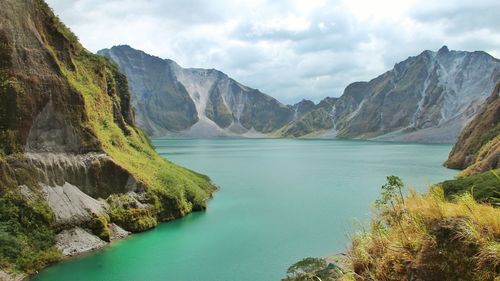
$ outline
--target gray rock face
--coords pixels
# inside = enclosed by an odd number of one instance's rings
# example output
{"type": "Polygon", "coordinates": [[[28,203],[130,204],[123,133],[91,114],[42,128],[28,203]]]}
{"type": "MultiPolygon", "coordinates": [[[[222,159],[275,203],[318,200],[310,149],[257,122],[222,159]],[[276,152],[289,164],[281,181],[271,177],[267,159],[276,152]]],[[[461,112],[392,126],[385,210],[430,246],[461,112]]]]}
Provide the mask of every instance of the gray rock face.
{"type": "Polygon", "coordinates": [[[91,197],[84,193],[77,187],[66,182],[63,186],[52,186],[42,185],[42,191],[45,199],[55,215],[55,220],[56,224],[65,226],[72,225],[81,225],[91,220],[95,216],[106,214],[106,203],[103,201],[99,201],[91,197]]]}
{"type": "Polygon", "coordinates": [[[196,137],[226,135],[241,135],[252,136],[270,133],[280,128],[292,120],[296,110],[282,104],[275,99],[256,90],[240,84],[223,73],[213,69],[186,69],[181,67],[173,61],[158,58],[127,46],[116,46],[110,49],[101,50],[98,53],[109,58],[117,64],[127,76],[133,95],[133,103],[136,109],[136,116],[137,122],[149,135],[156,136],[172,135],[177,136],[192,136],[196,137]]]}
{"type": "Polygon", "coordinates": [[[29,132],[26,148],[29,151],[39,151],[43,152],[52,151],[62,152],[67,151],[77,151],[78,149],[79,143],[77,135],[68,119],[60,112],[55,109],[51,98],[47,104],[39,114],[37,115],[29,132]]]}
{"type": "Polygon", "coordinates": [[[393,69],[368,82],[359,82],[349,85],[332,109],[333,129],[337,136],[355,138],[373,138],[381,140],[449,142],[454,142],[464,125],[469,122],[489,95],[500,77],[500,61],[483,52],[449,51],[447,47],[443,47],[438,52],[426,51],[415,57],[411,57],[404,61],[395,65],[393,69]]]}
{"type": "Polygon", "coordinates": [[[436,52],[426,51],[397,64],[389,71],[368,82],[356,82],[349,85],[339,99],[327,98],[317,105],[310,101],[304,100],[292,106],[285,106],[273,98],[240,84],[218,70],[196,69],[184,69],[171,60],[162,60],[126,46],[118,46],[98,52],[116,62],[127,75],[134,95],[138,123],[152,136],[179,136],[200,137],[224,135],[236,135],[247,136],[270,135],[290,137],[316,136],[373,139],[384,140],[448,143],[454,142],[463,127],[474,117],[500,77],[500,61],[483,52],[451,51],[445,46],[436,52]]]}
{"type": "Polygon", "coordinates": [[[74,228],[65,230],[56,235],[56,245],[58,249],[62,252],[64,256],[75,256],[81,254],[99,249],[106,246],[108,244],[96,236],[79,227],[74,228]]]}
{"type": "Polygon", "coordinates": [[[106,198],[112,194],[134,191],[141,192],[145,188],[140,184],[125,170],[114,162],[111,157],[103,153],[71,154],[73,153],[56,153],[50,152],[36,153],[28,152],[21,158],[8,156],[8,163],[15,169],[25,168],[34,169],[33,177],[40,183],[49,186],[62,186],[67,183],[76,186],[86,194],[95,198],[106,198]]]}
{"type": "Polygon", "coordinates": [[[130,89],[133,94],[132,103],[136,110],[136,121],[148,134],[161,136],[173,131],[182,131],[194,125],[198,120],[198,118],[195,105],[185,87],[177,81],[174,70],[171,66],[176,63],[172,61],[161,59],[131,48],[124,46],[100,51],[99,54],[106,56],[118,64],[127,77],[130,89]]]}

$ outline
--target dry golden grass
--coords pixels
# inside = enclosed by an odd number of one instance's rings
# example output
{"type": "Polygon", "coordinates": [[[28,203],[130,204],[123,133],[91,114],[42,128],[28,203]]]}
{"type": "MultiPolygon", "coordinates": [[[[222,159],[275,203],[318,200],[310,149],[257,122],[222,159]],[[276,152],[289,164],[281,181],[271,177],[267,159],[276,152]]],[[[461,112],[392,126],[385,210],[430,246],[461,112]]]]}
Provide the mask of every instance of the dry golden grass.
{"type": "Polygon", "coordinates": [[[433,188],[428,194],[421,194],[412,191],[403,202],[399,202],[394,208],[387,206],[379,208],[372,222],[369,230],[358,233],[353,236],[348,261],[356,280],[494,280],[498,278],[500,267],[500,209],[495,208],[490,205],[477,203],[470,194],[462,195],[452,202],[445,200],[442,188],[433,188]]]}

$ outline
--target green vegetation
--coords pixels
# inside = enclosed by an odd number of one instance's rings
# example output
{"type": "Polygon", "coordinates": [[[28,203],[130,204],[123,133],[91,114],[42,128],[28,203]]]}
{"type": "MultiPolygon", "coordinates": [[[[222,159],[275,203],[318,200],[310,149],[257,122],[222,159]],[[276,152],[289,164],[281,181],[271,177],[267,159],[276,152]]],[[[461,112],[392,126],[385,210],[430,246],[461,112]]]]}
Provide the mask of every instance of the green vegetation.
{"type": "MultiPolygon", "coordinates": [[[[346,257],[342,262],[343,269],[323,276],[321,280],[474,280],[498,280],[500,269],[500,209],[494,207],[489,204],[479,203],[467,192],[453,197],[453,201],[447,200],[443,189],[438,186],[434,187],[426,194],[419,194],[411,190],[405,198],[402,192],[404,185],[398,177],[390,176],[387,183],[382,188],[381,198],[375,202],[376,212],[369,227],[353,235],[346,257]]],[[[291,267],[286,280],[320,280],[310,277],[327,268],[325,262],[306,259],[291,267]]]]}
{"type": "Polygon", "coordinates": [[[134,232],[138,232],[146,230],[156,226],[157,225],[157,221],[155,217],[154,218],[150,209],[139,208],[137,204],[142,204],[131,197],[124,195],[113,195],[108,198],[108,202],[110,206],[111,212],[110,211],[111,220],[117,223],[127,230],[134,232]]]}
{"type": "Polygon", "coordinates": [[[110,219],[108,215],[95,215],[94,219],[89,223],[88,227],[93,233],[94,234],[103,240],[109,242],[111,233],[108,225],[110,221],[110,219]]]}
{"type": "Polygon", "coordinates": [[[500,169],[496,169],[466,177],[462,177],[452,180],[445,181],[439,184],[443,189],[447,199],[451,200],[458,195],[469,193],[474,197],[474,199],[480,202],[484,202],[494,204],[498,206],[500,203],[500,169]]]}
{"type": "Polygon", "coordinates": [[[35,193],[30,196],[24,196],[8,188],[6,183],[7,177],[0,179],[0,268],[15,272],[22,272],[33,273],[38,269],[50,263],[61,259],[61,254],[55,247],[55,237],[53,227],[54,218],[52,213],[43,200],[35,193]]]}

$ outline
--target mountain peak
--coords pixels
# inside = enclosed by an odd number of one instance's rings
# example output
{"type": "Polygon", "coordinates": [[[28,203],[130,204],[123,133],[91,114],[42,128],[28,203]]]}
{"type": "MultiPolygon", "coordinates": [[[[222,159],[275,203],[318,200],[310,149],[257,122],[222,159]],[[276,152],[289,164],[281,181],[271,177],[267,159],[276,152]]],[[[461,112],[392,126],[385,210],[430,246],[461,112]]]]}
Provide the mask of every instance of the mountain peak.
{"type": "Polygon", "coordinates": [[[446,54],[450,52],[447,46],[445,45],[443,45],[438,51],[438,55],[439,55],[443,54],[442,55],[446,54]]]}

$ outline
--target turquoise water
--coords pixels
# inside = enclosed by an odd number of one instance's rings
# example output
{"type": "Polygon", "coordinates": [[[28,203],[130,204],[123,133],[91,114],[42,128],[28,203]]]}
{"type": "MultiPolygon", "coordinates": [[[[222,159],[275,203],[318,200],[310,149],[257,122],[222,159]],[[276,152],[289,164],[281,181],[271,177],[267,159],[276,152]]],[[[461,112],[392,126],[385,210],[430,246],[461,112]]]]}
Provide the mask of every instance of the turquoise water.
{"type": "Polygon", "coordinates": [[[366,222],[370,215],[370,205],[376,198],[386,175],[394,174],[402,177],[407,184],[424,191],[429,183],[451,178],[457,172],[443,168],[442,164],[452,146],[333,140],[251,139],[214,139],[210,140],[154,140],[157,151],[172,161],[210,176],[220,187],[206,212],[193,214],[174,222],[163,224],[155,229],[114,243],[102,251],[66,261],[43,270],[34,280],[101,280],[105,281],[128,280],[222,281],[227,280],[278,280],[284,276],[288,266],[304,257],[311,256],[326,256],[340,252],[346,247],[349,233],[356,229],[355,218],[366,222]]]}

